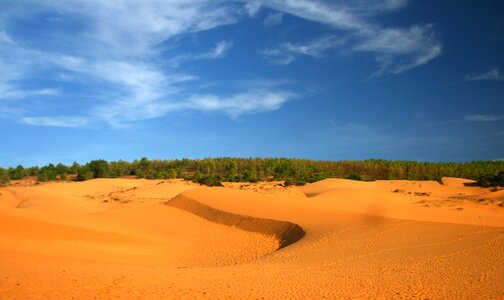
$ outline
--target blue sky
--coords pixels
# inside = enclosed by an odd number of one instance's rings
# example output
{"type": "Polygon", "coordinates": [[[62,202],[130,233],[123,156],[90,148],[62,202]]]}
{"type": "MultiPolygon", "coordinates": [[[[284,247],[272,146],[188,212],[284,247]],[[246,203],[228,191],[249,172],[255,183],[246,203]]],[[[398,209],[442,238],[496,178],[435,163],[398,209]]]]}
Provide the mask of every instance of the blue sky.
{"type": "Polygon", "coordinates": [[[0,132],[2,139],[0,166],[85,162],[93,159],[130,160],[146,156],[152,159],[195,158],[223,156],[250,157],[292,157],[335,160],[376,158],[439,161],[504,160],[504,25],[502,1],[315,0],[229,1],[130,1],[56,0],[52,1],[0,0],[0,132]]]}

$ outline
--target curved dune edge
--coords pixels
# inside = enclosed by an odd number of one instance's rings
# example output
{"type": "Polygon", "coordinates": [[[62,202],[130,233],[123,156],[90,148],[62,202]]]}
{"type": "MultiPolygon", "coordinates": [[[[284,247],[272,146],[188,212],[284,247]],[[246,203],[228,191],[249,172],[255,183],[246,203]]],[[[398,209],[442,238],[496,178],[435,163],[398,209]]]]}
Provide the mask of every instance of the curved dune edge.
{"type": "Polygon", "coordinates": [[[215,223],[238,228],[246,231],[255,232],[266,235],[272,236],[278,240],[279,244],[278,250],[296,242],[305,236],[305,232],[299,225],[286,221],[282,221],[270,219],[253,217],[231,213],[210,207],[186,196],[180,194],[166,202],[166,205],[187,211],[207,220],[215,223]]]}

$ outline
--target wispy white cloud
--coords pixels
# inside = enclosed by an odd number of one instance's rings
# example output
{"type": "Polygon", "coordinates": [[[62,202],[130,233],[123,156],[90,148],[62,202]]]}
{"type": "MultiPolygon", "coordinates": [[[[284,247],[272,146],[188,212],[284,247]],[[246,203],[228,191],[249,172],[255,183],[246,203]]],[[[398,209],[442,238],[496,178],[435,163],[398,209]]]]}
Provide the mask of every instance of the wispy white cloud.
{"type": "Polygon", "coordinates": [[[316,57],[320,57],[324,56],[327,50],[341,45],[344,41],[343,39],[332,36],[325,37],[313,40],[308,43],[304,44],[299,44],[288,42],[283,44],[283,48],[287,51],[292,53],[299,54],[316,57]]]}
{"type": "Polygon", "coordinates": [[[11,37],[4,31],[0,31],[0,44],[15,44],[11,37]]]}
{"type": "Polygon", "coordinates": [[[264,21],[264,25],[267,27],[271,27],[276,26],[282,23],[283,19],[283,13],[281,12],[272,12],[274,13],[269,13],[265,20],[264,21]]]}
{"type": "Polygon", "coordinates": [[[82,127],[88,124],[88,119],[81,117],[22,117],[21,122],[28,125],[40,126],[57,127],[65,127],[69,128],[82,127]]]}
{"type": "Polygon", "coordinates": [[[14,86],[0,86],[0,99],[19,99],[24,98],[30,96],[53,96],[57,95],[61,92],[56,89],[36,89],[30,90],[17,88],[14,86]]]}
{"type": "Polygon", "coordinates": [[[326,36],[324,37],[300,43],[286,42],[279,45],[278,48],[272,49],[267,49],[260,52],[261,55],[271,63],[282,65],[287,65],[293,62],[301,55],[309,56],[317,58],[324,57],[329,50],[339,47],[345,42],[343,38],[339,38],[335,36],[326,36]]]}
{"type": "Polygon", "coordinates": [[[335,120],[329,120],[329,122],[331,126],[334,130],[338,130],[338,131],[355,133],[360,132],[371,132],[371,129],[367,126],[363,124],[360,123],[350,122],[343,124],[339,124],[335,122],[333,121],[335,120]]]}
{"type": "Polygon", "coordinates": [[[256,15],[257,14],[261,7],[261,2],[259,1],[255,1],[248,1],[245,6],[245,8],[249,16],[252,17],[256,15]]]}
{"type": "MultiPolygon", "coordinates": [[[[21,82],[47,70],[53,71],[55,80],[70,81],[93,89],[92,97],[97,100],[89,104],[85,112],[86,117],[65,117],[37,116],[35,111],[26,111],[18,118],[23,124],[42,126],[76,127],[89,125],[91,119],[119,127],[126,126],[131,122],[160,117],[170,112],[184,110],[223,112],[234,118],[242,114],[272,111],[281,106],[294,95],[274,86],[265,87],[259,92],[246,90],[217,95],[211,94],[197,95],[188,87],[198,83],[199,76],[180,72],[176,65],[159,64],[164,50],[160,45],[179,35],[207,30],[236,22],[245,9],[250,16],[256,15],[262,4],[257,0],[240,6],[206,0],[190,1],[176,0],[168,2],[152,0],[139,2],[127,1],[71,1],[56,0],[49,2],[24,2],[19,5],[30,5],[30,14],[59,11],[58,22],[64,23],[67,16],[77,17],[83,24],[84,30],[71,31],[72,38],[68,39],[68,32],[52,38],[67,42],[65,47],[58,47],[58,51],[27,47],[25,43],[19,43],[0,27],[0,66],[4,72],[0,73],[0,98],[25,98],[29,96],[64,96],[65,91],[53,88],[31,89],[22,86],[21,82]]],[[[180,63],[190,61],[223,58],[233,45],[231,40],[219,41],[207,52],[177,56],[171,62],[180,63]]],[[[17,14],[2,14],[2,24],[6,19],[15,18],[17,14]]]]}
{"type": "Polygon", "coordinates": [[[189,106],[191,109],[205,111],[224,111],[229,115],[234,118],[240,115],[248,113],[255,113],[272,111],[278,109],[290,99],[296,96],[296,94],[289,92],[254,91],[249,92],[239,93],[226,97],[219,97],[212,95],[197,95],[190,97],[189,106]]]}
{"type": "Polygon", "coordinates": [[[329,25],[332,27],[343,30],[355,30],[361,28],[365,28],[367,25],[347,7],[329,2],[330,3],[314,0],[269,0],[271,1],[264,2],[263,5],[298,17],[312,21],[329,25]]]}
{"type": "Polygon", "coordinates": [[[0,100],[16,99],[20,99],[32,96],[54,96],[60,93],[60,90],[56,88],[40,88],[26,87],[18,82],[31,76],[36,76],[38,72],[36,66],[39,67],[42,63],[40,61],[44,55],[39,52],[24,48],[17,43],[14,38],[4,31],[0,31],[0,100]]]}
{"type": "MultiPolygon", "coordinates": [[[[298,43],[299,49],[316,49],[316,52],[297,52],[316,57],[324,57],[320,54],[339,48],[343,52],[361,52],[373,54],[378,65],[378,69],[370,77],[376,77],[391,74],[398,74],[427,63],[442,54],[442,44],[437,38],[432,24],[412,26],[408,29],[383,27],[371,21],[372,17],[388,11],[403,8],[408,2],[404,0],[374,1],[361,0],[349,2],[343,1],[327,2],[307,0],[268,1],[264,5],[292,15],[326,25],[338,32],[339,39],[328,39],[324,45],[320,48],[320,41],[306,41],[302,43],[298,43]]],[[[295,60],[295,51],[284,46],[288,43],[283,41],[277,48],[264,50],[261,53],[265,58],[274,63],[286,65],[295,60]]]]}
{"type": "Polygon", "coordinates": [[[214,59],[224,57],[226,53],[233,45],[234,44],[230,41],[221,41],[216,43],[215,47],[208,53],[207,54],[203,54],[202,57],[205,58],[214,59]]]}
{"type": "Polygon", "coordinates": [[[260,51],[260,54],[269,62],[273,64],[285,66],[286,65],[288,65],[294,61],[295,61],[296,57],[295,55],[284,50],[286,49],[267,49],[260,51]]]}
{"type": "Polygon", "coordinates": [[[383,0],[381,1],[376,1],[376,5],[382,6],[380,8],[380,9],[385,10],[394,10],[406,6],[408,2],[408,0],[383,0]]]}
{"type": "Polygon", "coordinates": [[[487,122],[498,121],[502,119],[504,119],[504,115],[472,115],[468,116],[465,116],[465,120],[467,121],[474,122],[487,122]]]}
{"type": "Polygon", "coordinates": [[[375,14],[377,12],[384,12],[396,10],[404,7],[408,4],[409,0],[376,0],[372,1],[366,0],[352,0],[351,5],[352,11],[356,11],[360,13],[365,13],[367,12],[371,14],[375,14]]]}
{"type": "Polygon", "coordinates": [[[127,127],[130,122],[138,121],[160,117],[170,112],[187,111],[224,112],[231,117],[234,118],[244,114],[250,114],[273,111],[279,109],[287,102],[298,96],[297,94],[279,86],[274,83],[269,84],[259,83],[248,85],[242,85],[244,90],[226,95],[204,94],[193,94],[183,95],[175,93],[167,98],[151,99],[147,101],[140,102],[129,99],[104,105],[98,107],[95,113],[112,125],[116,127],[127,127]]]}
{"type": "Polygon", "coordinates": [[[471,81],[489,80],[494,81],[504,81],[504,75],[500,74],[499,70],[496,68],[492,68],[492,69],[485,73],[474,75],[466,75],[464,80],[471,81]]]}
{"type": "Polygon", "coordinates": [[[142,56],[155,54],[154,46],[172,37],[183,33],[204,31],[224,25],[231,24],[237,21],[236,13],[228,6],[208,1],[189,1],[176,0],[174,1],[75,1],[78,3],[63,1],[56,1],[56,9],[80,15],[89,19],[90,29],[82,35],[86,45],[91,45],[94,51],[102,55],[108,54],[113,55],[142,56]]]}
{"type": "Polygon", "coordinates": [[[29,95],[36,91],[30,88],[29,89],[25,89],[16,82],[25,78],[30,75],[29,74],[32,65],[34,64],[32,59],[35,58],[35,52],[25,50],[17,44],[13,37],[12,37],[5,31],[0,31],[0,100],[11,99],[19,99],[29,95]]]}
{"type": "Polygon", "coordinates": [[[371,77],[378,77],[387,74],[398,74],[424,64],[430,61],[442,53],[442,45],[437,40],[432,30],[432,24],[424,26],[412,26],[409,30],[399,29],[386,29],[380,30],[378,34],[371,34],[363,38],[361,42],[354,47],[354,50],[362,52],[368,52],[376,54],[375,58],[379,65],[379,69],[371,77]]]}
{"type": "Polygon", "coordinates": [[[208,51],[203,53],[189,54],[180,55],[170,59],[170,63],[174,66],[177,66],[183,63],[187,62],[191,62],[201,60],[206,60],[217,59],[225,57],[230,48],[233,46],[233,42],[229,40],[225,41],[221,41],[217,42],[213,48],[208,51]]]}

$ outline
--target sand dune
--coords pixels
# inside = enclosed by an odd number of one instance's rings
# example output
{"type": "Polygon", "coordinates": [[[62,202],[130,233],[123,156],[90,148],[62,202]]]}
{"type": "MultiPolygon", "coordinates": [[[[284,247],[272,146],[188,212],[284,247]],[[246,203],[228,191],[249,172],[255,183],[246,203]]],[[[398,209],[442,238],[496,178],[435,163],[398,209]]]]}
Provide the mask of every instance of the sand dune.
{"type": "Polygon", "coordinates": [[[220,298],[275,299],[294,298],[441,299],[501,299],[504,295],[504,191],[468,186],[469,180],[445,178],[440,182],[389,181],[361,182],[338,179],[328,179],[301,187],[282,188],[276,183],[228,184],[223,188],[208,188],[178,180],[164,181],[154,180],[104,179],[75,183],[52,183],[30,186],[10,186],[0,189],[0,299],[211,299],[220,298]]]}
{"type": "Polygon", "coordinates": [[[433,181],[385,181],[363,182],[340,179],[329,179],[314,183],[300,188],[313,202],[322,203],[335,208],[356,212],[393,218],[423,221],[504,227],[504,220],[501,208],[504,208],[504,191],[493,192],[488,189],[463,185],[472,181],[463,179],[443,178],[443,184],[433,181]]]}

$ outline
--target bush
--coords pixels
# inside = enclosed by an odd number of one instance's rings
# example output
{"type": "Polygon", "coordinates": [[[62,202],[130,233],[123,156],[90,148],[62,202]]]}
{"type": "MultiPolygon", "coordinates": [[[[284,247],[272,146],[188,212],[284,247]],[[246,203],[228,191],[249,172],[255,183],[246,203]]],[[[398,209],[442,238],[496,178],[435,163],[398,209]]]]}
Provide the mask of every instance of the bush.
{"type": "Polygon", "coordinates": [[[144,170],[140,169],[136,169],[134,173],[134,175],[138,178],[145,178],[145,174],[146,175],[144,170]]]}
{"type": "Polygon", "coordinates": [[[9,175],[7,171],[8,170],[6,170],[2,168],[0,168],[0,184],[5,184],[9,183],[10,179],[9,175]]]}
{"type": "Polygon", "coordinates": [[[196,181],[193,179],[191,179],[195,182],[208,186],[223,186],[221,182],[222,180],[222,176],[219,174],[210,174],[212,175],[204,176],[200,176],[196,181]]]}
{"type": "Polygon", "coordinates": [[[482,186],[483,187],[489,187],[504,186],[504,171],[498,173],[493,175],[489,175],[481,176],[479,180],[478,181],[478,185],[482,186]]]}
{"type": "Polygon", "coordinates": [[[151,169],[150,168],[147,172],[146,179],[158,179],[157,176],[157,174],[155,170],[151,169]]]}
{"type": "Polygon", "coordinates": [[[94,175],[93,172],[89,171],[85,173],[84,172],[83,180],[89,180],[94,179],[94,175]]]}
{"type": "Polygon", "coordinates": [[[347,179],[361,181],[362,179],[361,175],[360,175],[356,173],[351,173],[346,176],[345,175],[345,179],[347,179]]]}
{"type": "Polygon", "coordinates": [[[47,174],[48,173],[42,172],[44,173],[40,173],[37,177],[37,181],[40,182],[44,182],[49,181],[47,174]]]}
{"type": "Polygon", "coordinates": [[[38,176],[37,177],[37,181],[41,182],[52,181],[57,179],[57,174],[56,170],[48,169],[42,169],[38,176]]]}
{"type": "Polygon", "coordinates": [[[80,168],[78,172],[77,179],[78,181],[82,181],[89,180],[94,178],[94,173],[90,170],[88,165],[87,165],[80,167],[80,168]]]}
{"type": "Polygon", "coordinates": [[[19,165],[16,168],[11,170],[10,179],[13,180],[18,180],[22,179],[28,175],[28,173],[24,168],[23,166],[19,165]]]}

